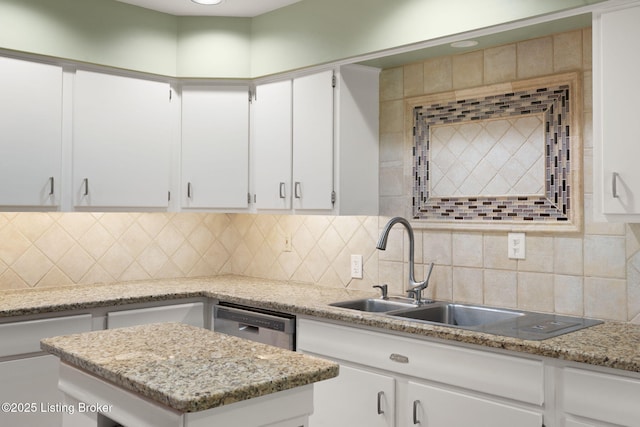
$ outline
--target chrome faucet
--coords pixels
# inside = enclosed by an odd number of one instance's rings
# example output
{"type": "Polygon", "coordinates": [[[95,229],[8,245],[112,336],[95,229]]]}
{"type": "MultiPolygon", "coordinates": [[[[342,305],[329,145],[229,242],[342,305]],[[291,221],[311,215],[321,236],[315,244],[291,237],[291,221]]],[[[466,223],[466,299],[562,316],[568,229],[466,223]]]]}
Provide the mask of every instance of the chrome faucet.
{"type": "Polygon", "coordinates": [[[387,241],[390,230],[395,224],[399,223],[403,225],[407,230],[409,238],[409,277],[408,281],[409,287],[407,291],[410,296],[412,295],[415,303],[420,304],[423,302],[422,297],[422,291],[427,288],[429,279],[433,269],[434,264],[430,263],[429,269],[425,280],[421,282],[415,281],[414,266],[414,235],[413,230],[409,222],[405,218],[399,217],[394,217],[384,227],[377,244],[376,248],[380,250],[386,250],[387,241]]]}

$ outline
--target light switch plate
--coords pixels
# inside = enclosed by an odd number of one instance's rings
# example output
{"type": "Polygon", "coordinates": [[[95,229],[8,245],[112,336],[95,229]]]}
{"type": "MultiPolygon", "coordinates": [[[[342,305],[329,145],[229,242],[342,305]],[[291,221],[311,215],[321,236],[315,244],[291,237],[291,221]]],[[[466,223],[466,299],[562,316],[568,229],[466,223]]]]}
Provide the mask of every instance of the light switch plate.
{"type": "Polygon", "coordinates": [[[508,258],[513,259],[525,259],[526,252],[526,248],[525,233],[508,233],[508,258]]]}

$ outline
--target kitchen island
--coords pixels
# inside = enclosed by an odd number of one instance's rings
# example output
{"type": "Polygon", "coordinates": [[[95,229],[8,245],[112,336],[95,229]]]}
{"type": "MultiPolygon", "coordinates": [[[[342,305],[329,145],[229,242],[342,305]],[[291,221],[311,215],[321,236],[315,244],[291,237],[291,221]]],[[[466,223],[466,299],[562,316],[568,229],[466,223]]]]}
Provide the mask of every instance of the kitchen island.
{"type": "Polygon", "coordinates": [[[41,348],[61,359],[59,388],[65,393],[65,408],[53,408],[63,412],[64,426],[109,426],[117,423],[134,426],[175,427],[207,425],[227,425],[289,427],[307,426],[307,419],[313,409],[313,383],[338,376],[337,363],[257,343],[178,323],[155,324],[76,334],[42,339],[41,348]]]}

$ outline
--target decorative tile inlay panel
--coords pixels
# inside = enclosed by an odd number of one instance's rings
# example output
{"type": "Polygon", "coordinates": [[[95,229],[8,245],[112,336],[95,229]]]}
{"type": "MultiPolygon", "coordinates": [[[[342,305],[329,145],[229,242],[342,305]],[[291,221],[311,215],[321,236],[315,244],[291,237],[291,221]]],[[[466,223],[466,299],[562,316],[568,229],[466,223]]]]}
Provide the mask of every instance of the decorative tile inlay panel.
{"type": "Polygon", "coordinates": [[[430,150],[431,162],[430,188],[432,197],[488,195],[544,195],[544,158],[542,154],[544,145],[543,118],[540,114],[514,118],[476,121],[459,124],[437,125],[431,126],[430,150]]]}
{"type": "Polygon", "coordinates": [[[472,222],[496,221],[530,223],[539,222],[572,223],[573,216],[575,172],[572,165],[574,145],[578,143],[573,121],[574,79],[566,77],[564,84],[554,77],[551,85],[537,80],[533,86],[507,92],[457,99],[453,92],[450,101],[440,96],[445,101],[413,105],[412,111],[414,152],[413,176],[414,180],[413,218],[433,221],[472,222]]]}

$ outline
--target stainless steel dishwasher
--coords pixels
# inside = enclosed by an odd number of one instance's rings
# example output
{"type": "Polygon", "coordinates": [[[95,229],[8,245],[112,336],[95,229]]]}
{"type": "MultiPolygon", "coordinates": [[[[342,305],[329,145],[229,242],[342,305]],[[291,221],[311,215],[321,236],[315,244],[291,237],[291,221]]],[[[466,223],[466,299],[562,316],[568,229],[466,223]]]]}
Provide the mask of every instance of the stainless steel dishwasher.
{"type": "Polygon", "coordinates": [[[295,350],[295,316],[288,314],[250,307],[227,303],[220,303],[214,306],[213,323],[215,331],[242,338],[291,350],[295,350]]]}

